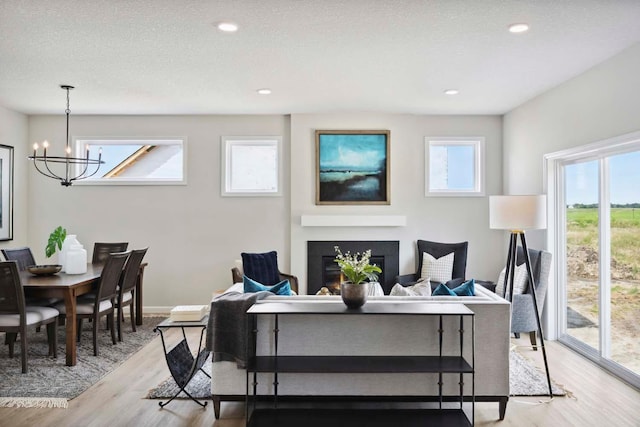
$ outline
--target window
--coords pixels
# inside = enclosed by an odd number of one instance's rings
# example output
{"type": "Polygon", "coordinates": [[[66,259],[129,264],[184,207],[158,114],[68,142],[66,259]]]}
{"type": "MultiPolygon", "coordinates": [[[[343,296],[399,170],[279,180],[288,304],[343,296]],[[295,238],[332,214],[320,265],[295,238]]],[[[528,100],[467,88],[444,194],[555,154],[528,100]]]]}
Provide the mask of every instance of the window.
{"type": "MultiPolygon", "coordinates": [[[[79,137],[75,140],[76,157],[83,157],[88,147],[92,158],[97,158],[100,149],[104,163],[100,167],[97,173],[89,178],[77,181],[75,183],[82,185],[182,185],[186,184],[186,138],[142,138],[138,137],[108,138],[97,137],[97,138],[79,137]]],[[[80,164],[75,171],[80,174],[80,164]]],[[[94,170],[89,165],[89,174],[94,170]]]]}
{"type": "Polygon", "coordinates": [[[484,196],[484,160],[484,137],[425,137],[425,164],[426,168],[425,179],[425,196],[484,196]]]}
{"type": "Polygon", "coordinates": [[[257,137],[223,136],[221,141],[222,153],[222,172],[221,181],[222,185],[221,192],[222,196],[281,196],[281,166],[282,160],[280,155],[281,137],[277,136],[257,137]]]}
{"type": "Polygon", "coordinates": [[[555,216],[548,231],[548,238],[554,252],[557,289],[553,306],[557,317],[556,331],[559,340],[637,387],[640,386],[640,343],[637,338],[640,318],[640,265],[638,258],[640,251],[640,169],[640,131],[585,146],[546,155],[548,191],[552,202],[549,210],[555,216]]]}

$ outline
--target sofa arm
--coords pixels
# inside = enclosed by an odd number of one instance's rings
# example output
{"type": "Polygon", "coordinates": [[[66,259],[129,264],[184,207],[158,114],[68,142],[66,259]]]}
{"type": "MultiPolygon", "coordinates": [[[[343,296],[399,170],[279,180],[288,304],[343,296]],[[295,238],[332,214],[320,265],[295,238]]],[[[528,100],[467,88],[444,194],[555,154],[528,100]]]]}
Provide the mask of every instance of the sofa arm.
{"type": "Polygon", "coordinates": [[[419,278],[417,274],[413,273],[415,274],[410,274],[400,275],[396,276],[395,281],[403,286],[407,286],[415,284],[419,278]]]}

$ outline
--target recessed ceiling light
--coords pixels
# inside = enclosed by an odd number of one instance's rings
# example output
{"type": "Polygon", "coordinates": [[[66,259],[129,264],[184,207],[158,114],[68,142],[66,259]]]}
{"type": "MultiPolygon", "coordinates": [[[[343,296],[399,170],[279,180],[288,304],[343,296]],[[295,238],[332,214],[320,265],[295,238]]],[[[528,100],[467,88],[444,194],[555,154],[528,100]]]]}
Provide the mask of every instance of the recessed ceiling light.
{"type": "Polygon", "coordinates": [[[217,27],[220,31],[225,32],[236,32],[238,29],[238,25],[232,22],[221,22],[217,24],[217,27]]]}
{"type": "Polygon", "coordinates": [[[529,25],[525,23],[514,23],[516,24],[511,24],[508,28],[511,33],[521,33],[525,32],[529,30],[529,25]]]}
{"type": "Polygon", "coordinates": [[[455,89],[448,89],[443,92],[447,95],[457,95],[459,92],[459,90],[455,89]]]}
{"type": "Polygon", "coordinates": [[[271,89],[266,88],[262,88],[257,90],[257,93],[261,95],[268,95],[272,93],[271,89]]]}

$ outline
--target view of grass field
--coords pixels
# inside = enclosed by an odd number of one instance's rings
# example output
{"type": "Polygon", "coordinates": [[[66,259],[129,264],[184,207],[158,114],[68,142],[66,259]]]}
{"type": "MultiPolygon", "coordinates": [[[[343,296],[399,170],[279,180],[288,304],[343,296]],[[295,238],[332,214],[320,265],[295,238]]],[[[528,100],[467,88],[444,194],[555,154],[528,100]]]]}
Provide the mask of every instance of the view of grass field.
{"type": "MultiPolygon", "coordinates": [[[[640,342],[636,339],[640,332],[640,208],[611,208],[611,215],[611,337],[612,359],[640,375],[640,342]]],[[[579,325],[569,328],[569,333],[595,348],[599,348],[598,328],[599,320],[599,262],[598,210],[594,208],[573,208],[567,208],[567,297],[568,307],[586,320],[579,325]]]]}

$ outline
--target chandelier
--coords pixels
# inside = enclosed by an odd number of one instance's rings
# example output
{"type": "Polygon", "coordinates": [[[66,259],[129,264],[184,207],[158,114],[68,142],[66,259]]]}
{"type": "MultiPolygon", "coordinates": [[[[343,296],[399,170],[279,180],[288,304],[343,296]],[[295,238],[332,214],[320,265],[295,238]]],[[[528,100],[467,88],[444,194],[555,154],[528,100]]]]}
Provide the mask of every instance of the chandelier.
{"type": "Polygon", "coordinates": [[[90,159],[90,152],[88,144],[85,157],[72,157],[69,135],[69,117],[70,113],[69,102],[69,91],[75,88],[74,86],[66,85],[60,85],[61,89],[66,90],[67,94],[66,123],[66,144],[64,156],[51,156],[46,153],[50,145],[46,140],[42,143],[43,151],[43,155],[38,155],[39,146],[36,142],[33,146],[33,155],[28,157],[29,160],[33,160],[33,164],[38,172],[43,175],[60,181],[61,185],[67,187],[72,185],[73,181],[89,178],[97,173],[100,167],[105,162],[101,160],[102,151],[100,148],[98,159],[90,159]],[[65,166],[55,166],[60,170],[64,170],[64,174],[58,174],[52,171],[53,164],[60,164],[65,166]],[[95,169],[91,174],[89,170],[90,165],[95,165],[95,169]],[[81,171],[80,173],[76,175],[77,171],[81,171]]]}

